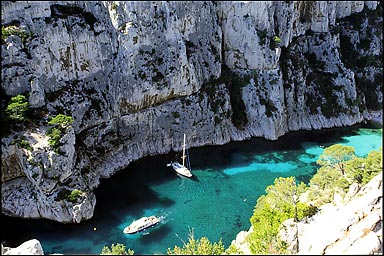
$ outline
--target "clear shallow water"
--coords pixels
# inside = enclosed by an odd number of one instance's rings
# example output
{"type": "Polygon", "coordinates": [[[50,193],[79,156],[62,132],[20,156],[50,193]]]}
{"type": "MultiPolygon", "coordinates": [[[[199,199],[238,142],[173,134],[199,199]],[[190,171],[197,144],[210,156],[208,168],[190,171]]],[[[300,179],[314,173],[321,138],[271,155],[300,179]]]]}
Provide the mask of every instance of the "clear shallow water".
{"type": "Polygon", "coordinates": [[[166,249],[184,245],[181,240],[188,241],[188,232],[193,228],[195,239],[205,236],[212,242],[217,242],[221,237],[226,248],[240,230],[246,230],[251,226],[249,221],[258,197],[264,194],[267,186],[273,184],[274,178],[294,176],[300,181],[308,182],[317,169],[316,160],[326,147],[336,143],[354,146],[358,156],[365,156],[370,150],[378,150],[382,145],[382,129],[354,128],[343,128],[318,131],[293,133],[282,137],[277,141],[267,141],[260,138],[242,142],[232,142],[226,145],[195,148],[189,150],[194,179],[180,178],[166,164],[174,157],[174,153],[164,156],[148,157],[131,164],[126,170],[116,173],[112,178],[101,181],[101,185],[96,189],[97,202],[93,219],[77,224],[62,224],[45,220],[25,220],[17,218],[2,217],[15,228],[6,233],[2,232],[3,245],[13,247],[28,239],[37,238],[42,244],[45,253],[82,254],[99,254],[104,245],[123,243],[137,254],[166,254],[166,249]],[[134,220],[146,215],[158,215],[163,219],[161,223],[145,232],[133,235],[126,235],[121,231],[134,220]]]}

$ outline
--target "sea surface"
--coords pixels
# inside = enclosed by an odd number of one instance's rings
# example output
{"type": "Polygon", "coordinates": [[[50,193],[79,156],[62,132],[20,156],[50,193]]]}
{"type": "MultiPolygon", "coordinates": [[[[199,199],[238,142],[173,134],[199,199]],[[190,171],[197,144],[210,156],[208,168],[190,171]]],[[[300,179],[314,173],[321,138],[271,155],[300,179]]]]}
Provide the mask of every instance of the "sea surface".
{"type": "Polygon", "coordinates": [[[316,131],[304,131],[291,133],[280,138],[276,141],[269,141],[259,138],[255,138],[241,142],[233,142],[220,146],[209,146],[188,149],[194,178],[190,179],[178,176],[171,168],[166,166],[176,153],[160,156],[146,157],[129,165],[126,169],[119,172],[108,179],[102,179],[99,187],[95,190],[97,201],[93,219],[77,224],[63,224],[47,220],[29,220],[1,216],[12,228],[2,231],[2,245],[14,247],[27,240],[35,238],[41,242],[45,254],[57,253],[66,254],[99,254],[104,246],[120,243],[135,251],[135,254],[166,254],[167,248],[182,247],[184,242],[188,242],[188,236],[193,233],[196,239],[206,236],[211,242],[217,242],[221,239],[226,249],[241,230],[249,230],[250,221],[257,199],[264,194],[267,186],[273,184],[275,178],[295,176],[297,180],[307,183],[316,172],[318,167],[316,161],[326,147],[338,143],[355,147],[356,156],[365,157],[372,150],[379,150],[382,146],[382,128],[375,128],[360,124],[347,128],[339,128],[316,131]],[[141,217],[155,215],[162,219],[160,224],[141,233],[129,235],[123,233],[123,229],[133,221],[141,217]]]}

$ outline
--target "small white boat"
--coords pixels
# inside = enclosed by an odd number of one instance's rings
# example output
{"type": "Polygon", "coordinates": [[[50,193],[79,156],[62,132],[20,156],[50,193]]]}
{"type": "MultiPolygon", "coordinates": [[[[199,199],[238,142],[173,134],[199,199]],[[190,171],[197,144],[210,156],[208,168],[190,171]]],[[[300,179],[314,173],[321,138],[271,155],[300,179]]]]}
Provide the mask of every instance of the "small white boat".
{"type": "Polygon", "coordinates": [[[169,165],[173,167],[173,168],[177,173],[181,175],[189,178],[193,176],[191,172],[190,171],[190,170],[183,165],[177,162],[171,162],[169,165]]]}
{"type": "Polygon", "coordinates": [[[133,234],[144,230],[148,228],[158,224],[160,221],[160,219],[155,216],[151,216],[149,217],[143,217],[139,219],[134,221],[128,226],[124,228],[123,232],[126,234],[133,234]]]}
{"type": "Polygon", "coordinates": [[[189,156],[188,156],[185,154],[186,150],[186,136],[184,133],[184,142],[182,146],[183,146],[183,154],[181,158],[182,158],[182,164],[176,161],[177,162],[172,162],[166,165],[168,166],[172,166],[172,167],[177,173],[181,175],[189,178],[193,176],[190,170],[191,169],[190,167],[189,156]],[[188,167],[185,166],[185,162],[186,162],[188,167]]]}

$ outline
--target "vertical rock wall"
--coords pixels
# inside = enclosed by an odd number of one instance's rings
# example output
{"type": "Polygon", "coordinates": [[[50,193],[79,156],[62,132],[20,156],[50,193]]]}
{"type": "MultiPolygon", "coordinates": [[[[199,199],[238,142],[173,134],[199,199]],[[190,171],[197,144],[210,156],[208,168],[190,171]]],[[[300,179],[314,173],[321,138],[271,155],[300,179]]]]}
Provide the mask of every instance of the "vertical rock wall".
{"type": "Polygon", "coordinates": [[[17,31],[2,37],[2,79],[1,90],[4,108],[12,95],[26,94],[34,114],[33,124],[17,130],[9,130],[2,139],[2,198],[3,212],[9,215],[37,218],[47,218],[65,222],[76,222],[92,217],[95,201],[92,190],[98,186],[100,177],[109,177],[132,162],[147,155],[162,154],[180,150],[183,132],[187,134],[189,147],[223,144],[233,140],[242,140],[255,136],[275,140],[289,131],[317,129],[350,125],[382,115],[382,6],[376,1],[322,2],[299,1],[183,2],[95,1],[87,2],[71,1],[39,2],[2,2],[1,20],[4,31],[17,31]],[[49,119],[58,114],[66,114],[74,119],[73,125],[62,138],[60,152],[55,152],[48,143],[49,119]],[[76,202],[67,201],[68,196],[75,188],[83,192],[76,202]],[[17,146],[22,137],[26,139],[33,150],[17,146]]]}

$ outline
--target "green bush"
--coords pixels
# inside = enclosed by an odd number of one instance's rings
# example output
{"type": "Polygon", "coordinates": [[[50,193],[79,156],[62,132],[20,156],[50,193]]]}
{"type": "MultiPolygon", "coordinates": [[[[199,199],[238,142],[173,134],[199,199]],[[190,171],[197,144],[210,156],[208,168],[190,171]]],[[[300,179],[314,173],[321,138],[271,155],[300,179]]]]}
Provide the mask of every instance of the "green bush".
{"type": "Polygon", "coordinates": [[[273,253],[280,248],[273,248],[273,245],[279,245],[276,236],[279,230],[281,223],[286,220],[291,218],[295,218],[299,220],[305,217],[313,215],[318,209],[315,207],[301,203],[297,203],[297,199],[299,195],[306,191],[307,187],[303,182],[297,185],[294,177],[288,177],[286,178],[280,177],[275,179],[274,184],[267,187],[266,190],[266,195],[260,196],[255,207],[254,212],[250,220],[254,231],[247,237],[247,241],[250,245],[251,252],[255,254],[268,254],[273,253]]]}
{"type": "Polygon", "coordinates": [[[24,139],[21,140],[17,143],[19,147],[26,149],[30,151],[33,151],[33,149],[30,145],[28,141],[24,139]]]}
{"type": "Polygon", "coordinates": [[[318,208],[316,206],[304,204],[305,203],[298,202],[297,205],[297,216],[298,220],[301,220],[307,217],[310,217],[314,215],[318,212],[318,208]]]}
{"type": "Polygon", "coordinates": [[[32,36],[32,34],[30,33],[24,32],[26,31],[22,28],[15,26],[6,26],[8,27],[2,26],[2,32],[1,39],[1,43],[4,44],[7,38],[12,35],[15,35],[21,38],[22,42],[25,43],[28,38],[32,36]]]}
{"type": "Polygon", "coordinates": [[[72,117],[61,114],[59,114],[57,115],[51,119],[48,123],[50,125],[60,126],[61,128],[65,128],[72,124],[73,123],[73,119],[72,117]]]}
{"type": "Polygon", "coordinates": [[[281,42],[281,41],[280,37],[276,36],[273,37],[275,38],[273,38],[276,43],[280,44],[281,42]]]}
{"type": "Polygon", "coordinates": [[[77,200],[83,193],[81,190],[75,189],[68,195],[67,200],[67,201],[72,202],[76,202],[77,200]]]}
{"type": "Polygon", "coordinates": [[[346,146],[339,144],[335,144],[331,146],[326,148],[325,148],[323,153],[319,158],[317,161],[318,164],[322,166],[328,166],[336,169],[342,172],[343,176],[345,171],[344,167],[344,163],[347,161],[352,159],[356,157],[355,155],[355,151],[354,147],[350,146],[346,146]]]}
{"type": "Polygon", "coordinates": [[[104,246],[100,254],[103,255],[133,255],[134,253],[134,251],[130,249],[126,250],[126,249],[125,245],[118,243],[116,245],[112,244],[111,246],[111,250],[108,246],[104,246]]]}
{"type": "Polygon", "coordinates": [[[58,153],[59,149],[60,144],[61,146],[60,140],[62,136],[62,132],[60,129],[56,128],[49,128],[47,132],[47,134],[50,138],[48,140],[49,145],[51,146],[56,153],[58,153]]]}
{"type": "Polygon", "coordinates": [[[170,255],[219,255],[224,253],[225,249],[221,239],[218,243],[212,243],[205,237],[196,240],[194,237],[193,232],[189,232],[189,238],[188,243],[184,243],[182,248],[176,246],[172,249],[168,248],[167,250],[167,254],[170,255]]]}
{"type": "Polygon", "coordinates": [[[20,122],[24,122],[26,119],[26,112],[27,112],[29,108],[29,104],[26,97],[25,96],[20,94],[15,96],[11,98],[9,105],[6,107],[5,111],[6,117],[7,117],[12,121],[20,122]]]}
{"type": "Polygon", "coordinates": [[[65,131],[73,122],[73,121],[72,117],[61,114],[59,114],[54,117],[48,122],[49,125],[53,125],[54,127],[49,128],[47,131],[47,135],[50,137],[48,141],[50,145],[56,153],[59,153],[59,148],[61,144],[60,141],[65,131]]]}
{"type": "Polygon", "coordinates": [[[354,181],[360,184],[364,185],[367,183],[382,170],[382,148],[378,151],[371,151],[366,158],[356,158],[345,163],[345,168],[348,173],[351,173],[354,181]]]}

